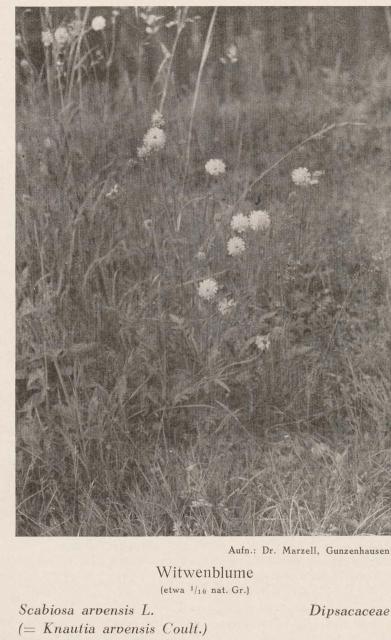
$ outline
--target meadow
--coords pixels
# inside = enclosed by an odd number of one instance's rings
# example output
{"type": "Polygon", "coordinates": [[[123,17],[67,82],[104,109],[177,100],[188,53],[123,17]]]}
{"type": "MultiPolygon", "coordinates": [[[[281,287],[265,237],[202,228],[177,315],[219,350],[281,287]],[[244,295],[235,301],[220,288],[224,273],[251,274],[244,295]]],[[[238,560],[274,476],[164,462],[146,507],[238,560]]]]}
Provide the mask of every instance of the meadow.
{"type": "Polygon", "coordinates": [[[254,73],[252,43],[238,45],[237,58],[217,66],[208,65],[208,40],[204,45],[204,55],[188,91],[176,91],[168,63],[154,85],[121,83],[114,90],[107,79],[81,78],[82,32],[60,46],[71,58],[64,81],[62,69],[48,61],[45,78],[23,64],[23,95],[16,107],[16,327],[16,424],[17,534],[25,536],[391,535],[390,197],[391,57],[368,61],[352,72],[339,67],[317,68],[269,92],[254,73]],[[244,91],[226,89],[223,98],[215,89],[216,73],[227,73],[227,64],[240,63],[244,91]]]}

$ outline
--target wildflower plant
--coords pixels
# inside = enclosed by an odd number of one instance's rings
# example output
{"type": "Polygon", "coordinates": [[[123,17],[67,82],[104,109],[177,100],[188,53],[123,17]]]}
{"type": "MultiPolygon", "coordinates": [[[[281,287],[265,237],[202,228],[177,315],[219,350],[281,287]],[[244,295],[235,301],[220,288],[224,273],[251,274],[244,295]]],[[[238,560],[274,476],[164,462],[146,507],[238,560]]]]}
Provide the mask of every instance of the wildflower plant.
{"type": "Polygon", "coordinates": [[[230,238],[227,243],[227,251],[230,256],[240,256],[245,251],[246,247],[246,245],[243,239],[237,236],[233,236],[235,237],[230,238]]]}
{"type": "Polygon", "coordinates": [[[319,170],[312,173],[305,167],[300,167],[293,170],[291,175],[293,183],[297,186],[302,187],[306,187],[319,184],[319,178],[324,172],[319,170]]]}
{"type": "MultiPolygon", "coordinates": [[[[159,112],[160,120],[160,126],[154,126],[150,127],[144,136],[142,146],[138,148],[137,152],[139,159],[144,158],[155,152],[157,152],[163,149],[166,143],[166,135],[162,127],[164,122],[163,118],[159,112]]],[[[152,117],[152,123],[155,119],[156,122],[156,111],[152,117]]]]}
{"type": "Polygon", "coordinates": [[[106,26],[106,19],[102,16],[95,16],[91,22],[91,26],[92,30],[97,31],[102,31],[106,26]]]}
{"type": "Polygon", "coordinates": [[[232,230],[237,233],[242,233],[249,229],[250,224],[249,217],[245,215],[242,213],[238,213],[233,216],[231,220],[230,225],[232,230]]]}
{"type": "Polygon", "coordinates": [[[205,165],[205,169],[206,173],[212,176],[216,177],[222,175],[226,172],[226,166],[223,160],[219,159],[211,159],[207,161],[205,165]]]}
{"type": "Polygon", "coordinates": [[[206,278],[199,283],[198,289],[198,293],[201,298],[207,301],[210,301],[214,299],[217,293],[218,289],[218,284],[214,278],[206,278]]]}

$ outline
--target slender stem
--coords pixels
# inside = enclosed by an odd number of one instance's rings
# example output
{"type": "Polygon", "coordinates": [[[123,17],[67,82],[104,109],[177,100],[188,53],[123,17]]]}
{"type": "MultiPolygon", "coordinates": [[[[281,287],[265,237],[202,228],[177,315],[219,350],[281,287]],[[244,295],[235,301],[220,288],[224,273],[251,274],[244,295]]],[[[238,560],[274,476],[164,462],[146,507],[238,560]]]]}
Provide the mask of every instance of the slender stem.
{"type": "Polygon", "coordinates": [[[159,106],[159,112],[163,113],[164,104],[166,99],[168,88],[174,57],[181,33],[185,25],[185,22],[188,10],[188,7],[183,7],[183,14],[178,22],[176,35],[171,52],[163,91],[159,106]]]}
{"type": "Polygon", "coordinates": [[[197,101],[200,88],[202,74],[209,53],[213,29],[216,18],[218,7],[216,6],[213,11],[208,30],[204,46],[196,83],[190,118],[188,137],[186,151],[184,176],[183,183],[185,185],[190,157],[190,153],[192,134],[193,123],[197,101]]]}

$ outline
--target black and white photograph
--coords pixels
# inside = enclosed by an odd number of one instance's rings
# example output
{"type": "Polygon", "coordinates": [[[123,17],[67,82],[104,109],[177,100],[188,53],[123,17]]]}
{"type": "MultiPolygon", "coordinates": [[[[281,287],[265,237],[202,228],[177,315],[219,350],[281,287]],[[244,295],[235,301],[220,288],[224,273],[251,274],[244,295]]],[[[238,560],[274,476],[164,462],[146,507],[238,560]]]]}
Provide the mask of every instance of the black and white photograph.
{"type": "Polygon", "coordinates": [[[108,6],[15,7],[15,282],[16,344],[15,529],[17,537],[292,536],[390,536],[391,526],[391,8],[383,6],[108,6]]]}

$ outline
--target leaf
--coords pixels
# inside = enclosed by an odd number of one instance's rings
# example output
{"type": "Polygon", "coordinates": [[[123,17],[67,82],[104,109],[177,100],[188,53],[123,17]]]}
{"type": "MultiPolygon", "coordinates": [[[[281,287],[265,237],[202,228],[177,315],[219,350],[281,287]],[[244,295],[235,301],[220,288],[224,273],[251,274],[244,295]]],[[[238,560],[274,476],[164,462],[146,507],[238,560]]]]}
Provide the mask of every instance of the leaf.
{"type": "Polygon", "coordinates": [[[34,306],[30,299],[31,298],[25,298],[20,305],[17,310],[17,317],[22,318],[33,313],[34,311],[34,306]]]}
{"type": "Polygon", "coordinates": [[[42,454],[42,450],[41,441],[42,431],[38,420],[34,420],[26,417],[18,421],[18,433],[25,446],[26,446],[31,454],[36,457],[42,454]]]}
{"type": "Polygon", "coordinates": [[[121,375],[117,382],[115,386],[115,392],[118,398],[120,403],[123,404],[128,391],[127,377],[125,374],[121,375]]]}
{"type": "Polygon", "coordinates": [[[170,312],[169,316],[172,321],[180,327],[182,328],[184,323],[184,319],[179,317],[174,314],[171,314],[170,312]]]}
{"type": "Polygon", "coordinates": [[[27,383],[27,390],[38,390],[42,391],[45,387],[45,374],[43,369],[40,368],[35,370],[29,375],[27,383]]]}
{"type": "Polygon", "coordinates": [[[73,345],[66,350],[67,354],[72,355],[81,355],[88,352],[92,350],[96,347],[96,343],[78,343],[73,345]]]}
{"type": "Polygon", "coordinates": [[[229,394],[231,393],[230,389],[224,382],[219,379],[214,379],[215,384],[219,385],[222,388],[229,394]]]}
{"type": "Polygon", "coordinates": [[[289,350],[287,354],[289,358],[293,358],[301,356],[308,355],[314,351],[314,350],[311,346],[301,345],[297,345],[295,346],[294,346],[290,349],[289,350]]]}
{"type": "Polygon", "coordinates": [[[261,315],[259,319],[259,322],[263,322],[269,320],[273,318],[277,315],[278,312],[276,311],[272,311],[274,312],[269,312],[261,315]]]}

